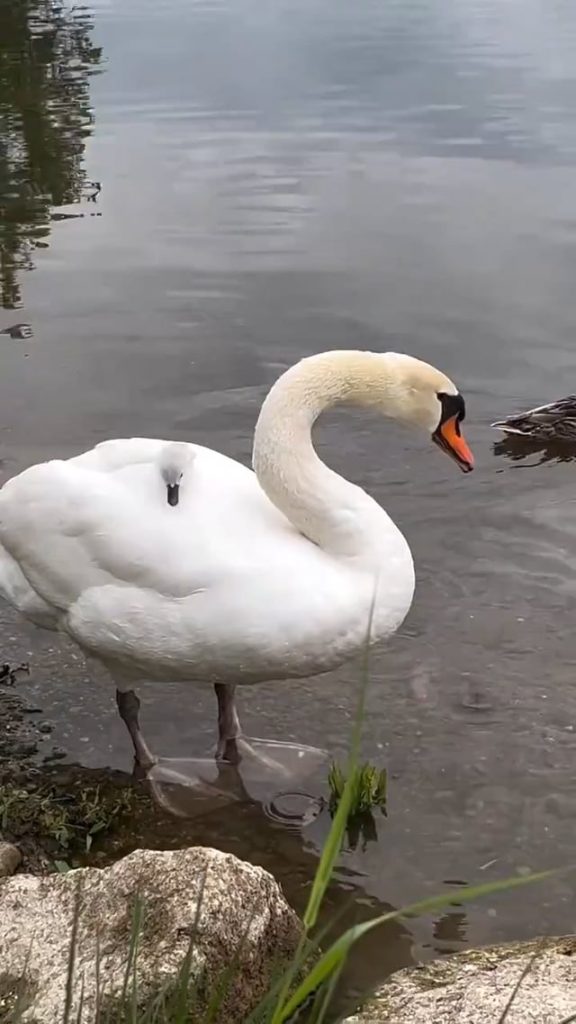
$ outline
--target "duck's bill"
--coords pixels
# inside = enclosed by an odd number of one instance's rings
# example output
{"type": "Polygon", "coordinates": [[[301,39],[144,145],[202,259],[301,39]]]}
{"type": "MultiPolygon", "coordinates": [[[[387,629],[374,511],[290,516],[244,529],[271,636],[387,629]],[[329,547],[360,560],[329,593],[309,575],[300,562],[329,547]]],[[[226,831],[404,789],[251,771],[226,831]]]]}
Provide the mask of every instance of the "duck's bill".
{"type": "Polygon", "coordinates": [[[433,441],[444,451],[453,458],[464,472],[471,472],[474,467],[474,457],[467,443],[462,435],[458,418],[454,416],[441,423],[432,436],[433,441]]]}
{"type": "Polygon", "coordinates": [[[528,430],[511,424],[505,421],[498,421],[490,425],[492,428],[499,430],[507,434],[530,438],[530,434],[528,430]]]}

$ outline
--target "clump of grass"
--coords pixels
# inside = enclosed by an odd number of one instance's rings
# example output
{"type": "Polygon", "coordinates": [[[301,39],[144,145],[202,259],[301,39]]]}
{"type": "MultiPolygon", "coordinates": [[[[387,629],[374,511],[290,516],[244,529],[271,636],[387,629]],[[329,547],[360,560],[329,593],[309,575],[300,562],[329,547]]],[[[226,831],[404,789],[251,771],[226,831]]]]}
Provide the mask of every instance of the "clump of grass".
{"type": "MultiPolygon", "coordinates": [[[[361,841],[361,848],[365,849],[368,844],[377,840],[377,830],[373,810],[379,810],[382,814],[387,815],[387,776],[386,769],[378,769],[369,763],[351,767],[352,801],[346,825],[346,833],[349,846],[353,851],[361,841]]],[[[328,807],[333,817],[342,799],[348,777],[337,763],[333,763],[329,769],[328,782],[330,793],[328,807]]]]}
{"type": "Polygon", "coordinates": [[[0,785],[0,832],[18,839],[32,832],[48,841],[52,845],[54,853],[73,854],[85,854],[90,852],[95,838],[108,832],[130,808],[130,793],[126,790],[105,791],[98,785],[79,788],[71,795],[64,794],[54,785],[48,784],[26,787],[5,782],[0,785]]]}
{"type": "MultiPolygon", "coordinates": [[[[385,816],[387,811],[387,774],[386,769],[379,769],[367,762],[352,768],[352,794],[349,818],[369,813],[378,808],[385,816]]],[[[333,762],[329,770],[328,783],[330,791],[329,804],[330,814],[334,814],[342,798],[347,780],[345,773],[337,763],[333,762]]]]}

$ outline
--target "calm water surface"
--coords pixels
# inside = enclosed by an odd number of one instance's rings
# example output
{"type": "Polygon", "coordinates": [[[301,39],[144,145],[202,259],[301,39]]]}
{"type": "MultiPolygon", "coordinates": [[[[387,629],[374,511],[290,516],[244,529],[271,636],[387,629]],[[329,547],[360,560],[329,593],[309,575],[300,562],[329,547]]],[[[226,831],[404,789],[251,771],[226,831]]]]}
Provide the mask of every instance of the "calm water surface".
{"type": "MultiPolygon", "coordinates": [[[[354,412],[331,415],[319,431],[319,446],[330,463],[368,489],[400,523],[414,551],[418,577],[417,600],[400,636],[374,658],[364,747],[391,773],[389,817],[379,824],[379,840],[344,855],[332,900],[345,896],[360,915],[441,890],[447,880],[486,880],[574,860],[576,679],[576,546],[574,464],[537,453],[519,461],[493,446],[493,418],[576,390],[576,9],[564,0],[404,0],[350,4],[344,0],[154,0],[101,0],[73,10],[47,0],[0,2],[0,330],[28,324],[0,337],[0,452],[4,479],[36,460],[77,452],[108,436],[143,435],[188,438],[248,462],[253,426],[264,392],[282,369],[303,355],[329,347],[397,348],[434,362],[458,381],[468,401],[468,436],[479,461],[476,473],[466,479],[423,438],[354,412]]],[[[572,885],[559,881],[380,934],[352,968],[356,986],[423,956],[484,942],[576,929],[572,885]]],[[[28,689],[57,724],[56,741],[87,765],[128,767],[128,749],[107,687],[91,684],[78,654],[5,613],[3,659],[33,655],[35,675],[28,689]]],[[[347,669],[318,683],[256,688],[241,698],[247,731],[328,746],[336,755],[347,747],[356,670],[347,669]]],[[[234,808],[197,823],[198,837],[274,868],[299,906],[305,898],[324,828],[320,822],[301,835],[274,827],[257,808],[234,808]]],[[[144,692],[148,740],[163,754],[186,757],[211,743],[214,711],[210,695],[173,687],[144,692]]]]}

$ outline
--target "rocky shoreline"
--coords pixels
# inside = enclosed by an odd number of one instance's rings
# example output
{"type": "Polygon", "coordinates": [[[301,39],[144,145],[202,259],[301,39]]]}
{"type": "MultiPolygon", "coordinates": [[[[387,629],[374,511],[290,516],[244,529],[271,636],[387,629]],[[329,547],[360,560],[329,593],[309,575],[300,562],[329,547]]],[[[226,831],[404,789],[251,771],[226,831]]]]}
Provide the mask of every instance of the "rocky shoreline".
{"type": "Polygon", "coordinates": [[[194,821],[174,817],[152,798],[147,783],[119,770],[89,768],[65,760],[66,755],[52,744],[50,724],[44,721],[41,709],[27,703],[15,687],[0,684],[0,841],[15,845],[22,853],[20,872],[37,875],[81,867],[110,865],[138,848],[159,847],[168,850],[194,846],[198,843],[198,829],[194,821]]]}
{"type": "Polygon", "coordinates": [[[506,1024],[565,1024],[576,1019],[576,936],[546,938],[470,950],[416,967],[397,972],[364,1006],[357,1014],[347,1019],[346,1024],[501,1024],[505,1020],[506,1024]]]}
{"type": "Polygon", "coordinates": [[[27,703],[19,694],[15,686],[0,685],[0,840],[16,845],[22,853],[22,870],[29,873],[44,874],[62,867],[101,862],[108,863],[115,859],[114,851],[103,852],[103,840],[107,844],[120,836],[128,821],[139,813],[149,815],[154,812],[154,806],[143,786],[138,786],[126,773],[88,769],[76,764],[62,763],[65,754],[49,742],[51,725],[43,720],[41,709],[27,703]],[[49,750],[42,756],[42,747],[49,750]]]}

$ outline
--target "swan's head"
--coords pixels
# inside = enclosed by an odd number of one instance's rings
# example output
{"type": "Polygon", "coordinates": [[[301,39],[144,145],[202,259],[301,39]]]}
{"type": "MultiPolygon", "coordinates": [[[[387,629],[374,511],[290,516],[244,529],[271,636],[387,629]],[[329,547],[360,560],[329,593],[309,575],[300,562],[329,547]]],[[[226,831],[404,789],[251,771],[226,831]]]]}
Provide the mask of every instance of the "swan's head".
{"type": "Polygon", "coordinates": [[[391,412],[395,417],[425,429],[440,448],[452,457],[464,472],[470,472],[474,466],[474,457],[463,435],[461,426],[466,412],[464,399],[455,385],[447,376],[429,364],[410,356],[396,353],[386,353],[381,356],[386,380],[385,394],[383,398],[384,411],[391,412]]]}
{"type": "Polygon", "coordinates": [[[465,403],[456,386],[447,376],[429,364],[409,355],[390,352],[370,352],[354,350],[325,352],[305,358],[283,374],[272,388],[262,408],[256,429],[254,461],[262,473],[261,450],[265,452],[280,427],[300,422],[308,430],[323,410],[341,402],[371,407],[386,416],[421,428],[428,432],[436,444],[453,458],[464,472],[472,471],[474,462],[473,456],[462,434],[461,424],[465,416],[465,403]]]}
{"type": "Polygon", "coordinates": [[[167,492],[167,501],[170,506],[178,506],[181,480],[185,472],[191,465],[196,455],[192,446],[183,442],[172,442],[165,445],[161,452],[159,465],[162,478],[166,486],[167,492]]]}

